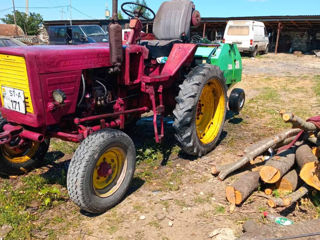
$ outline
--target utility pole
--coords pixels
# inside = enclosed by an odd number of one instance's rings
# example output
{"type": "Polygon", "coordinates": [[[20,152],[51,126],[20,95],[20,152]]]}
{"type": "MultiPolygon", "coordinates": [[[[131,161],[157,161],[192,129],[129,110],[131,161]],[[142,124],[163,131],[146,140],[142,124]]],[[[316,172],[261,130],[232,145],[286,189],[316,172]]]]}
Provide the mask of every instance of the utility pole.
{"type": "Polygon", "coordinates": [[[29,0],[26,0],[26,15],[29,16],[29,0]]]}
{"type": "Polygon", "coordinates": [[[65,14],[64,8],[61,8],[61,20],[64,20],[64,12],[65,14]]]}
{"type": "Polygon", "coordinates": [[[70,0],[69,5],[70,19],[70,24],[72,27],[72,0],[70,0]]]}
{"type": "Polygon", "coordinates": [[[13,8],[13,14],[14,12],[13,17],[14,17],[15,31],[17,37],[18,35],[18,29],[16,19],[16,15],[15,4],[14,0],[12,0],[13,8]]]}

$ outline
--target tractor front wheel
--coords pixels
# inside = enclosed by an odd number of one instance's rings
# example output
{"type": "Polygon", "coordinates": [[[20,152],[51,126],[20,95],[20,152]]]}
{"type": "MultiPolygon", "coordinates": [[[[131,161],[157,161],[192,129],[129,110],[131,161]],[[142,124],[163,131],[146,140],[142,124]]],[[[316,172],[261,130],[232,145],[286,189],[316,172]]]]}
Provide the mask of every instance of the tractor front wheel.
{"type": "Polygon", "coordinates": [[[221,134],[224,124],[226,114],[227,102],[227,91],[223,73],[219,67],[207,64],[196,67],[192,72],[191,72],[180,86],[180,91],[178,97],[176,97],[176,107],[174,111],[174,122],[173,126],[176,131],[175,137],[184,151],[191,155],[201,156],[204,155],[213,149],[217,143],[221,134]]]}
{"type": "Polygon", "coordinates": [[[72,158],[67,175],[67,187],[71,200],[83,210],[93,213],[102,213],[111,208],[120,202],[129,188],[135,170],[136,154],[134,144],[128,135],[121,131],[112,129],[105,129],[92,134],[83,141],[78,148],[72,158]]]}

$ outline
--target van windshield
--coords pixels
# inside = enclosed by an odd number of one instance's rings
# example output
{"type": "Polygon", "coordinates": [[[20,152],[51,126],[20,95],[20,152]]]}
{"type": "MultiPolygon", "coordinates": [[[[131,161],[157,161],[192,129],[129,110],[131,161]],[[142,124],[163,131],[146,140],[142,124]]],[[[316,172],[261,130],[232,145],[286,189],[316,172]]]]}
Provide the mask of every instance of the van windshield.
{"type": "Polygon", "coordinates": [[[102,29],[100,26],[81,26],[82,30],[84,31],[87,36],[103,35],[107,35],[106,34],[102,29]]]}
{"type": "Polygon", "coordinates": [[[248,36],[249,34],[249,26],[230,26],[228,30],[228,33],[227,34],[231,36],[248,36]]]}

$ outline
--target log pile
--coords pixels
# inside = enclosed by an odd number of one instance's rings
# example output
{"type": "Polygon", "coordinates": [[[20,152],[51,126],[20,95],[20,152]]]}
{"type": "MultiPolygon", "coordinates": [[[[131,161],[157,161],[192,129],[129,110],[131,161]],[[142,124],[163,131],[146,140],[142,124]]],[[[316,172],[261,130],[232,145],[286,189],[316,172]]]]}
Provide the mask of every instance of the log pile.
{"type": "Polygon", "coordinates": [[[226,187],[226,198],[232,205],[241,205],[257,188],[264,189],[265,197],[268,199],[267,204],[271,207],[287,207],[298,201],[312,190],[316,190],[320,191],[320,164],[319,160],[320,154],[320,117],[311,118],[306,121],[291,113],[279,112],[284,122],[292,124],[292,128],[282,132],[276,135],[262,140],[256,143],[251,145],[244,150],[244,154],[242,158],[235,162],[224,165],[216,165],[212,167],[212,174],[217,176],[219,180],[224,180],[233,173],[241,168],[252,169],[247,171],[233,183],[226,187]],[[275,191],[278,196],[271,196],[275,191]]]}

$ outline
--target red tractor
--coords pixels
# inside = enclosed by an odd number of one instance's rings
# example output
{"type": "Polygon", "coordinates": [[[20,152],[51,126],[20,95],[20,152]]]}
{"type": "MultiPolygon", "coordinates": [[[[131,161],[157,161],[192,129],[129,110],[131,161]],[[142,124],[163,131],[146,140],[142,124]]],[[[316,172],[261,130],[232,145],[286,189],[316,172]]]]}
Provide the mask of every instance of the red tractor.
{"type": "Polygon", "coordinates": [[[175,136],[182,149],[188,154],[202,156],[214,148],[220,136],[225,118],[227,106],[227,85],[222,71],[216,66],[208,64],[197,64],[194,58],[198,45],[190,43],[190,26],[200,24],[200,15],[190,0],[173,0],[162,4],[157,14],[147,7],[138,4],[126,3],[122,4],[122,11],[131,17],[130,24],[131,31],[126,44],[122,45],[122,28],[117,22],[117,0],[113,0],[113,21],[109,27],[109,43],[98,43],[73,46],[41,46],[6,48],[0,49],[1,114],[0,155],[2,167],[8,174],[17,174],[34,167],[42,160],[48,149],[50,138],[58,138],[66,141],[79,142],[79,146],[72,158],[67,175],[67,186],[70,197],[81,209],[94,213],[101,213],[119,203],[124,196],[134,175],[136,158],[135,146],[129,136],[122,131],[128,123],[138,120],[143,113],[152,111],[155,140],[159,143],[165,134],[163,118],[169,115],[174,117],[175,136]],[[149,20],[154,20],[153,30],[154,40],[142,40],[141,34],[142,26],[141,18],[145,18],[147,12],[152,16],[149,20]],[[131,12],[132,4],[136,10],[131,12]]]}

